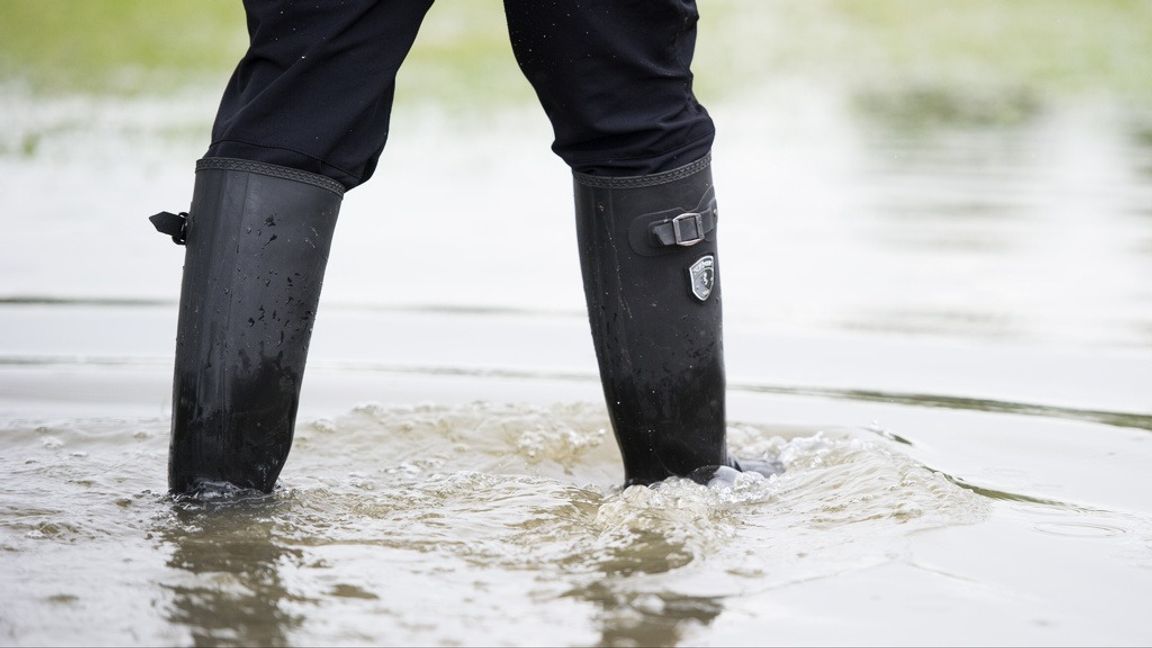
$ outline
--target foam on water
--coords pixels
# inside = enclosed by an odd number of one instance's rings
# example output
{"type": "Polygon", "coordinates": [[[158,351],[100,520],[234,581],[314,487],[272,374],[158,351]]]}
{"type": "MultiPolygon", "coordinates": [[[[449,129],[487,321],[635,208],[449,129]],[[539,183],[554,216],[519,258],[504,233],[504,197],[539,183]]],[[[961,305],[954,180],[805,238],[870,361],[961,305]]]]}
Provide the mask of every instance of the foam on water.
{"type": "Polygon", "coordinates": [[[0,496],[0,562],[11,577],[0,605],[8,634],[24,643],[47,639],[97,641],[124,638],[125,627],[91,622],[114,607],[116,619],[132,608],[131,635],[144,642],[202,639],[225,644],[300,641],[554,643],[558,628],[573,642],[664,642],[718,614],[721,599],[891,561],[894,540],[920,529],[978,521],[987,513],[987,502],[900,454],[896,446],[858,431],[785,430],[751,425],[735,425],[730,432],[738,457],[779,457],[788,471],[769,478],[753,473],[719,475],[708,487],[677,478],[656,486],[622,489],[618,455],[602,409],[577,403],[543,407],[475,403],[464,407],[364,405],[339,418],[302,424],[278,493],[173,501],[163,496],[166,420],[96,420],[11,424],[0,436],[0,466],[10,482],[0,496]],[[387,615],[391,623],[371,624],[372,615],[387,615]]]}

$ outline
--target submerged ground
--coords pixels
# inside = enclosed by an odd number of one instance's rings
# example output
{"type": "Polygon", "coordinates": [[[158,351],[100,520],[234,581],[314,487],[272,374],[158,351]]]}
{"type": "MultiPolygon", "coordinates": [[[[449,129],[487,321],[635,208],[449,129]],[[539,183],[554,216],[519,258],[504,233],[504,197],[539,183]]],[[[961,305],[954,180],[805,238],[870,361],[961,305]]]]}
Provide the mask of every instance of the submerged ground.
{"type": "Polygon", "coordinates": [[[685,483],[623,491],[583,317],[566,169],[548,153],[549,130],[503,43],[498,2],[438,3],[402,76],[391,142],[374,181],[347,196],[324,289],[296,446],[274,497],[178,504],[163,497],[171,352],[181,251],[150,230],[145,215],[185,208],[219,89],[244,41],[238,6],[223,1],[75,3],[67,13],[16,0],[0,7],[0,225],[0,644],[610,644],[1149,644],[1144,608],[1152,593],[1152,96],[1152,2],[713,2],[703,7],[698,89],[719,123],[715,173],[721,203],[732,443],[738,454],[779,456],[790,470],[777,479],[742,476],[707,488],[685,483]],[[507,227],[475,229],[474,220],[499,218],[507,227]]]}

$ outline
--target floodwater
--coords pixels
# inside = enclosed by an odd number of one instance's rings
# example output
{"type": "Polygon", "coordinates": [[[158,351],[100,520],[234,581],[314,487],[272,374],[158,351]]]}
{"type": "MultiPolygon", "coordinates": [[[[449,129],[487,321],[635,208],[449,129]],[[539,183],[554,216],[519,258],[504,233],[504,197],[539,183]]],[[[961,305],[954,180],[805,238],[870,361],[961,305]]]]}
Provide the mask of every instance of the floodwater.
{"type": "Polygon", "coordinates": [[[0,447],[0,642],[7,644],[431,644],[572,645],[901,644],[1149,644],[1152,593],[1152,119],[1101,100],[1047,105],[1006,124],[919,120],[805,87],[712,105],[721,129],[715,168],[721,206],[732,445],[738,457],[778,457],[788,468],[781,476],[725,475],[709,486],[673,481],[654,488],[619,489],[621,470],[602,405],[582,307],[565,169],[549,155],[544,117],[530,112],[468,117],[399,106],[392,141],[375,180],[346,199],[317,325],[295,447],[275,494],[174,502],[163,495],[172,343],[181,251],[150,230],[144,215],[185,207],[211,96],[150,100],[33,100],[14,90],[3,95],[9,126],[0,162],[0,447]]]}

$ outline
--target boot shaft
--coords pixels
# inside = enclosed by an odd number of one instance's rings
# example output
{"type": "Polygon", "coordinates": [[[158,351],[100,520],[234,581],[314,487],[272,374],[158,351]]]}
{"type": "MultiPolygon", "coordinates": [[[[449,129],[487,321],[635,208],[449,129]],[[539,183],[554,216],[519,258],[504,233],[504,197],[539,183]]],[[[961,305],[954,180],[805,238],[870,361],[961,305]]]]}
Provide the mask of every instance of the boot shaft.
{"type": "Polygon", "coordinates": [[[725,385],[722,342],[722,314],[716,236],[716,209],[708,157],[685,167],[657,175],[623,178],[575,175],[578,242],[589,317],[608,410],[623,456],[627,483],[651,483],[674,475],[685,476],[702,468],[729,464],[725,448],[725,385]]]}
{"type": "Polygon", "coordinates": [[[343,188],[327,178],[282,167],[239,160],[209,158],[198,162],[195,191],[186,231],[186,253],[178,324],[169,479],[173,492],[187,492],[201,482],[221,482],[268,491],[273,487],[290,447],[310,337],[343,188]]]}

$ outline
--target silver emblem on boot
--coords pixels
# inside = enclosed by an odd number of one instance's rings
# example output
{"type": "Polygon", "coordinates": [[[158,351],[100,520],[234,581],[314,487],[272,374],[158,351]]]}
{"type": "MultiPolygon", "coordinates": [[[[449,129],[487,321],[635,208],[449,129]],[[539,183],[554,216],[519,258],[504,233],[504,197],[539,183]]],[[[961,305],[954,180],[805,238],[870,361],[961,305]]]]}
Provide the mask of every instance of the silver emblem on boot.
{"type": "Polygon", "coordinates": [[[688,268],[691,290],[693,295],[702,302],[706,301],[712,292],[715,281],[715,259],[713,255],[705,255],[697,260],[688,268]]]}

